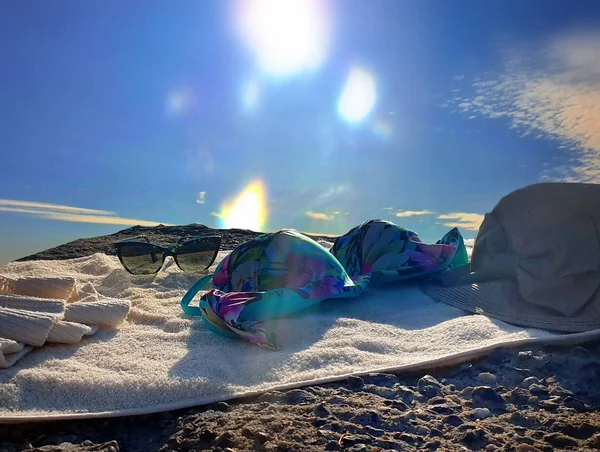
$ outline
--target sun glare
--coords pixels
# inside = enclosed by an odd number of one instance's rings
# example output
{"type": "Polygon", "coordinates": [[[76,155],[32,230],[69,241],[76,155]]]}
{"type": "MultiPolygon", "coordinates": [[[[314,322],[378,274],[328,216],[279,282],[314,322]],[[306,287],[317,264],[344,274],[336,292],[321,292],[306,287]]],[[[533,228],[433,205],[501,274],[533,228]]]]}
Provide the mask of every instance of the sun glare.
{"type": "Polygon", "coordinates": [[[371,73],[360,67],[354,67],[351,70],[339,100],[338,107],[338,111],[342,118],[349,122],[357,122],[365,118],[371,111],[374,106],[376,97],[375,80],[371,73]]]}
{"type": "Polygon", "coordinates": [[[266,190],[264,184],[261,180],[255,180],[246,186],[243,191],[236,196],[232,201],[224,204],[220,216],[219,214],[223,228],[235,228],[248,229],[259,232],[263,230],[267,219],[266,196],[266,190]]]}
{"type": "Polygon", "coordinates": [[[284,76],[318,67],[325,57],[328,35],[328,27],[326,13],[322,0],[242,0],[236,10],[237,18],[237,25],[242,36],[255,54],[260,68],[267,73],[278,76],[284,76]]]}

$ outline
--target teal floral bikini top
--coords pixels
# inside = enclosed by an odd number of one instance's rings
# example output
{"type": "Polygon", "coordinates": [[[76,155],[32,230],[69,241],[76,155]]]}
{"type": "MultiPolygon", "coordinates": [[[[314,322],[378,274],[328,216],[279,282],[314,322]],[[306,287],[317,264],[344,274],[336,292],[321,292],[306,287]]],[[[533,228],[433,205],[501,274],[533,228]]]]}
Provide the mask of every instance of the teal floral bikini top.
{"type": "Polygon", "coordinates": [[[371,220],[357,226],[336,240],[332,248],[328,250],[310,238],[294,230],[286,229],[274,233],[264,234],[237,247],[219,263],[214,274],[200,279],[182,299],[181,305],[185,314],[202,317],[207,327],[214,332],[230,337],[241,338],[264,348],[275,350],[279,348],[275,337],[265,324],[265,320],[294,314],[326,299],[356,297],[365,291],[373,279],[384,282],[419,278],[469,263],[463,239],[458,229],[454,228],[434,245],[424,244],[415,233],[384,220],[371,220]],[[201,296],[196,306],[192,303],[196,294],[205,288],[212,279],[212,288],[201,296]]]}

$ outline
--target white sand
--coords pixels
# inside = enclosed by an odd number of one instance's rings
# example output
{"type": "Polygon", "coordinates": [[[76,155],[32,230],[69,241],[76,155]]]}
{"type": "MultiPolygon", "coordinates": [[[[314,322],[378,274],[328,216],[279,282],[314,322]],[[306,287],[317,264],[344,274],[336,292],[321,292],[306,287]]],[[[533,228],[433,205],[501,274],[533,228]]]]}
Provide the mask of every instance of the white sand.
{"type": "MultiPolygon", "coordinates": [[[[80,285],[91,282],[102,296],[132,300],[132,307],[128,319],[118,330],[104,330],[76,345],[46,345],[29,353],[12,368],[0,370],[0,423],[57,418],[109,416],[153,412],[195,405],[273,389],[334,380],[349,374],[455,362],[502,344],[516,345],[524,341],[565,340],[549,333],[515,327],[477,315],[463,315],[458,309],[434,302],[414,287],[400,286],[376,289],[360,298],[326,302],[304,315],[275,321],[282,350],[275,352],[263,350],[246,342],[221,337],[206,330],[201,319],[184,318],[179,306],[180,299],[198,277],[180,271],[173,265],[153,277],[133,277],[124,271],[115,257],[98,254],[88,257],[63,261],[33,261],[8,264],[0,268],[0,273],[10,277],[29,276],[74,276],[80,285]]],[[[569,336],[569,340],[576,342],[598,336],[597,332],[569,336]]]]}

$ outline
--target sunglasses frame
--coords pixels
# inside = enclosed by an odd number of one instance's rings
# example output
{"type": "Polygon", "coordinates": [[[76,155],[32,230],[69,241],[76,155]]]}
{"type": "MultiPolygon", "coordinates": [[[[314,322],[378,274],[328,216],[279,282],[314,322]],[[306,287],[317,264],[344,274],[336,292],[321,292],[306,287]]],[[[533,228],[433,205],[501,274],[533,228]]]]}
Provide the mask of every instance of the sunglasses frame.
{"type": "Polygon", "coordinates": [[[137,276],[156,274],[163,268],[166,258],[171,256],[180,270],[185,271],[178,262],[177,255],[179,250],[186,245],[198,241],[211,241],[215,246],[214,253],[210,262],[203,270],[208,269],[214,262],[220,249],[222,237],[217,235],[204,235],[193,237],[186,237],[179,239],[178,244],[172,247],[164,247],[153,243],[144,235],[140,235],[118,241],[112,244],[116,250],[119,260],[126,271],[131,274],[137,276]],[[160,267],[155,271],[151,273],[134,273],[128,269],[121,255],[121,249],[129,245],[150,245],[154,248],[148,253],[153,255],[153,260],[158,254],[162,254],[162,262],[160,267]],[[141,239],[146,240],[141,242],[141,239]]]}

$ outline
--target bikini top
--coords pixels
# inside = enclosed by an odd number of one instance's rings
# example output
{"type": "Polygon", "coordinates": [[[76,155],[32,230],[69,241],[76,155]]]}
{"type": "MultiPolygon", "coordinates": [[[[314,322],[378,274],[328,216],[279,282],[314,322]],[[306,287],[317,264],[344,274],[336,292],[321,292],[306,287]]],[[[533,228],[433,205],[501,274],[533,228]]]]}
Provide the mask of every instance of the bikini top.
{"type": "Polygon", "coordinates": [[[286,229],[259,236],[238,246],[218,264],[214,274],[203,277],[183,297],[181,305],[185,314],[202,317],[206,325],[211,331],[230,337],[242,338],[261,347],[274,350],[279,348],[275,337],[265,321],[273,318],[292,315],[324,300],[359,296],[366,290],[373,278],[384,281],[402,280],[424,276],[468,263],[468,258],[462,237],[457,228],[453,229],[434,245],[423,244],[417,234],[387,221],[371,220],[357,226],[336,240],[332,248],[328,250],[312,239],[292,229],[286,229]],[[192,303],[196,294],[212,281],[212,287],[200,297],[197,305],[192,303]]]}

